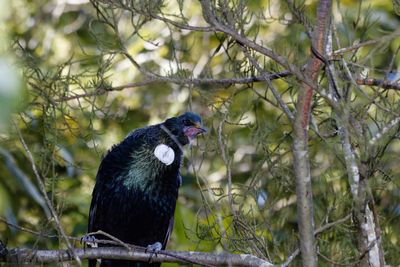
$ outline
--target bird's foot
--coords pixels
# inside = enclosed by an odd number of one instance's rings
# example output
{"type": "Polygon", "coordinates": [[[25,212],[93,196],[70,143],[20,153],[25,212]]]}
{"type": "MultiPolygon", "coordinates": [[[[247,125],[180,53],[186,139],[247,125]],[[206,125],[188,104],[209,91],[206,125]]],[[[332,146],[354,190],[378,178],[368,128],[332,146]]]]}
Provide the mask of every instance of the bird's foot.
{"type": "Polygon", "coordinates": [[[146,247],[145,251],[146,253],[149,252],[150,254],[149,261],[147,262],[151,263],[151,261],[154,255],[157,257],[157,253],[162,249],[162,244],[160,242],[156,242],[153,244],[151,244],[146,247]]]}
{"type": "Polygon", "coordinates": [[[80,243],[82,244],[83,243],[91,247],[98,247],[98,244],[97,244],[95,236],[88,234],[84,236],[80,239],[80,243]]]}

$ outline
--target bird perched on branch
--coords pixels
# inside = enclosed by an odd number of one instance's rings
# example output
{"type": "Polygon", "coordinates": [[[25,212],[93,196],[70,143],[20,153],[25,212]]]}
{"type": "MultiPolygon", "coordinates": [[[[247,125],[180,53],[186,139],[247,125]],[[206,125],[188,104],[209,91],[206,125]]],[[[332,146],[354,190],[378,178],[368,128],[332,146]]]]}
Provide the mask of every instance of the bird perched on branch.
{"type": "MultiPolygon", "coordinates": [[[[173,219],[179,187],[181,183],[180,168],[182,162],[183,146],[190,143],[199,134],[206,132],[201,119],[196,113],[188,112],[177,117],[169,118],[165,122],[132,131],[121,143],[111,148],[102,160],[97,173],[96,182],[93,192],[90,210],[88,232],[93,232],[101,230],[127,243],[157,250],[165,248],[173,227],[173,219]]],[[[150,263],[119,260],[109,260],[103,259],[100,266],[159,266],[159,263],[150,263]]],[[[96,260],[89,260],[89,266],[96,266],[96,260]]],[[[94,236],[98,239],[105,239],[105,236],[94,236]]]]}

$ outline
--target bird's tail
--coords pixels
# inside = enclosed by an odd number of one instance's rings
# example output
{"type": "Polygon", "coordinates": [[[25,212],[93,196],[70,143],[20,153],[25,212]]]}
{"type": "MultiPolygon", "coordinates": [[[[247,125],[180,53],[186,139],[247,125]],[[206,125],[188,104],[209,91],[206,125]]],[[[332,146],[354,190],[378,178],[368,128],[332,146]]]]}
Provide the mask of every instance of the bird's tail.
{"type": "Polygon", "coordinates": [[[89,267],[96,267],[96,264],[97,260],[89,260],[88,263],[89,261],[88,266],[89,267]]]}

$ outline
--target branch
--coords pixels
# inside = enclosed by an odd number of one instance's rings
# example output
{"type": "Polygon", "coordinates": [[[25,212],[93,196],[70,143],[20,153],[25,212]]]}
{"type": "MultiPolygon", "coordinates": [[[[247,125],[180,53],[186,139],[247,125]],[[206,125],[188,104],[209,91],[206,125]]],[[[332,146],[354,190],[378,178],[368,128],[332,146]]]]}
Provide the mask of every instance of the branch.
{"type": "MultiPolygon", "coordinates": [[[[148,262],[169,262],[185,264],[190,263],[195,263],[204,266],[266,266],[276,266],[269,262],[249,254],[240,254],[218,253],[219,254],[188,251],[190,252],[172,251],[161,251],[154,255],[154,253],[141,251],[119,247],[99,247],[97,248],[74,248],[72,252],[81,259],[110,259],[133,260],[148,262]]],[[[69,250],[36,250],[20,248],[9,249],[7,254],[0,262],[24,264],[43,264],[69,261],[74,260],[69,250]]]]}
{"type": "Polygon", "coordinates": [[[45,185],[37,168],[32,154],[27,145],[22,135],[22,134],[16,124],[13,122],[16,130],[18,134],[20,141],[23,146],[25,151],[26,151],[29,161],[30,162],[38,184],[41,192],[49,209],[52,216],[55,222],[59,232],[63,238],[68,248],[68,251],[71,252],[74,259],[77,262],[78,266],[81,266],[81,261],[79,257],[75,253],[70,242],[67,237],[64,230],[61,225],[58,215],[53,206],[47,194],[45,185]]]}
{"type": "Polygon", "coordinates": [[[199,0],[202,7],[203,16],[207,23],[213,26],[215,30],[222,32],[230,36],[243,45],[256,51],[270,58],[285,68],[291,73],[295,75],[298,79],[303,81],[309,83],[304,76],[301,70],[295,65],[290,63],[287,58],[277,53],[266,47],[260,45],[242,35],[229,25],[226,25],[220,22],[213,12],[213,8],[209,0],[199,0]]]}
{"type": "Polygon", "coordinates": [[[374,79],[370,78],[364,78],[366,79],[361,78],[357,78],[356,81],[357,84],[360,85],[376,86],[380,87],[384,89],[389,89],[400,90],[400,83],[395,82],[391,82],[387,80],[374,79]]]}
{"type": "MultiPolygon", "coordinates": [[[[244,266],[275,266],[286,267],[300,254],[299,247],[291,254],[285,262],[279,265],[271,263],[252,255],[246,254],[232,254],[226,253],[220,254],[196,252],[162,251],[158,252],[156,258],[152,258],[152,253],[147,253],[146,248],[127,244],[119,240],[102,231],[98,231],[90,234],[102,234],[112,240],[106,240],[98,239],[95,243],[107,245],[122,246],[120,247],[105,247],[80,249],[74,248],[74,254],[83,259],[96,259],[100,258],[115,259],[126,259],[147,261],[151,258],[152,261],[159,262],[167,262],[199,264],[205,266],[225,265],[244,266]]],[[[0,239],[0,262],[15,263],[50,263],[73,260],[68,250],[37,250],[16,248],[8,250],[0,239]]],[[[336,221],[328,223],[314,231],[315,236],[339,224],[343,223],[352,217],[352,213],[336,221]]],[[[38,236],[44,236],[50,238],[57,236],[50,236],[22,227],[15,225],[0,217],[0,220],[10,226],[20,230],[25,231],[38,236]]],[[[75,242],[83,239],[74,237],[67,237],[75,242]]]]}
{"type": "Polygon", "coordinates": [[[270,78],[268,77],[272,75],[270,75],[265,71],[262,68],[257,62],[256,60],[249,52],[245,47],[241,46],[242,50],[243,51],[245,55],[251,63],[263,77],[279,105],[285,113],[292,123],[294,120],[294,116],[293,114],[282,98],[278,91],[273,85],[270,78]]]}
{"type": "MultiPolygon", "coordinates": [[[[352,214],[350,213],[344,217],[335,221],[328,223],[322,226],[314,231],[314,235],[316,236],[325,231],[339,224],[343,223],[352,217],[352,214]]],[[[298,248],[297,247],[288,258],[280,267],[287,267],[300,253],[300,249],[298,248]]]]}
{"type": "Polygon", "coordinates": [[[192,25],[181,23],[155,14],[150,14],[150,16],[154,18],[164,22],[168,24],[170,24],[180,29],[193,31],[204,32],[209,32],[214,30],[212,29],[214,28],[210,27],[192,26],[192,25]]]}
{"type": "Polygon", "coordinates": [[[400,116],[398,117],[396,117],[387,124],[378,132],[369,140],[369,144],[372,145],[373,145],[378,141],[388,132],[394,127],[398,124],[400,123],[400,116]]]}
{"type": "MultiPolygon", "coordinates": [[[[226,87],[231,85],[240,84],[247,84],[257,82],[266,82],[270,85],[270,81],[293,75],[292,71],[286,70],[280,72],[269,74],[262,72],[262,75],[250,77],[239,78],[233,77],[235,78],[184,78],[166,77],[153,74],[149,75],[145,74],[147,79],[143,81],[129,83],[113,87],[106,88],[102,87],[97,88],[91,92],[60,97],[56,99],[48,99],[55,105],[56,102],[68,101],[81,98],[103,95],[109,92],[116,91],[120,91],[127,89],[168,82],[180,85],[218,85],[226,87]]],[[[391,83],[385,80],[369,79],[362,79],[360,78],[356,80],[357,84],[362,85],[377,86],[388,89],[400,90],[400,84],[396,83],[391,83]]],[[[355,47],[349,47],[335,51],[331,56],[346,52],[344,49],[352,50],[355,47]]],[[[329,100],[329,97],[324,94],[315,87],[312,89],[316,89],[324,98],[329,100]]],[[[36,86],[30,83],[31,86],[33,86],[35,90],[41,90],[36,86]]],[[[206,87],[202,90],[209,90],[214,87],[206,87]]],[[[286,109],[284,113],[289,114],[286,109]]],[[[362,43],[358,47],[366,44],[362,43]]],[[[370,42],[373,43],[374,39],[370,42]]],[[[259,68],[255,67],[259,70],[259,68]]]]}
{"type": "MultiPolygon", "coordinates": [[[[308,133],[312,99],[315,86],[310,85],[303,80],[301,84],[301,88],[298,93],[298,100],[296,106],[296,115],[293,126],[294,139],[293,144],[293,160],[296,183],[297,209],[297,213],[300,242],[300,247],[302,262],[302,266],[317,266],[317,255],[315,246],[313,208],[313,200],[310,163],[308,146],[309,146],[308,133]]],[[[326,38],[331,17],[331,8],[332,4],[331,0],[321,0],[318,5],[317,10],[317,24],[312,41],[312,49],[314,56],[308,62],[305,71],[305,76],[314,83],[316,83],[319,71],[324,62],[322,61],[321,56],[325,54],[326,38]]]]}
{"type": "Polygon", "coordinates": [[[343,223],[348,220],[352,217],[352,213],[349,213],[349,214],[342,218],[332,222],[326,224],[322,226],[316,230],[315,229],[314,235],[318,235],[318,234],[322,233],[330,228],[331,228],[339,224],[343,223]]]}
{"type": "MultiPolygon", "coordinates": [[[[142,87],[143,86],[168,82],[181,85],[212,85],[229,86],[235,84],[247,84],[255,82],[265,81],[266,78],[273,80],[285,77],[292,74],[288,71],[282,71],[282,72],[265,75],[251,77],[239,78],[224,78],[220,79],[208,78],[180,78],[157,76],[153,75],[146,80],[138,82],[134,82],[123,85],[108,88],[100,87],[91,92],[80,94],[66,96],[55,99],[54,102],[60,102],[67,101],[80,98],[96,96],[102,95],[109,92],[114,91],[121,91],[128,88],[142,87]]],[[[205,90],[210,90],[208,89],[202,89],[205,90]]]]}

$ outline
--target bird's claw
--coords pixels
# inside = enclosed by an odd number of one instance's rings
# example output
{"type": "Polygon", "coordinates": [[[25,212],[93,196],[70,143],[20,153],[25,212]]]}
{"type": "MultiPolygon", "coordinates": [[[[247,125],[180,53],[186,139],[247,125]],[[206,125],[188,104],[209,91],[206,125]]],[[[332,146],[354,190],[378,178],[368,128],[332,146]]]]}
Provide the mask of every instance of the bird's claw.
{"type": "Polygon", "coordinates": [[[150,254],[149,260],[148,262],[150,263],[152,259],[152,258],[154,254],[157,258],[157,254],[162,248],[162,244],[160,242],[156,242],[153,244],[151,244],[146,247],[145,251],[146,253],[149,252],[150,254]]]}
{"type": "Polygon", "coordinates": [[[83,243],[90,246],[91,247],[97,247],[96,237],[92,235],[88,234],[84,236],[80,239],[80,243],[83,244],[83,243]]]}

